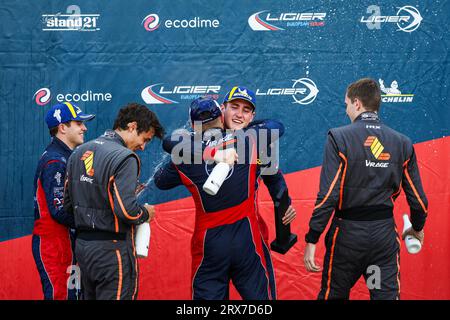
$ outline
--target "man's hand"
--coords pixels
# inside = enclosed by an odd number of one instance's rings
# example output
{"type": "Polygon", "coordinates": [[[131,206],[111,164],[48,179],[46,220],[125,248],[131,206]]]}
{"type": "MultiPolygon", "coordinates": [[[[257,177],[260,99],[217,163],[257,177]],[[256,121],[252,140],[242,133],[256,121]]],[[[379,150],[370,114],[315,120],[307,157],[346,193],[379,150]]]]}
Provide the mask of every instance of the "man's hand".
{"type": "Polygon", "coordinates": [[[407,235],[410,235],[416,238],[420,241],[421,245],[423,245],[424,239],[424,234],[423,230],[419,231],[416,231],[411,227],[409,228],[403,232],[402,237],[403,241],[405,239],[407,235]]]}
{"type": "Polygon", "coordinates": [[[149,214],[149,218],[147,222],[150,222],[153,218],[155,214],[155,209],[153,205],[151,205],[145,204],[144,206],[148,212],[149,214]]]}
{"type": "Polygon", "coordinates": [[[312,272],[320,272],[321,268],[315,264],[315,253],[316,245],[311,243],[307,243],[306,246],[304,256],[304,263],[307,270],[307,271],[312,272]]]}
{"type": "Polygon", "coordinates": [[[217,162],[224,162],[231,166],[235,164],[234,163],[238,161],[238,155],[235,149],[233,148],[227,148],[229,149],[219,150],[215,151],[214,160],[217,162]]]}
{"type": "Polygon", "coordinates": [[[296,210],[290,205],[286,211],[282,219],[283,224],[286,225],[290,224],[296,217],[296,210]]]}

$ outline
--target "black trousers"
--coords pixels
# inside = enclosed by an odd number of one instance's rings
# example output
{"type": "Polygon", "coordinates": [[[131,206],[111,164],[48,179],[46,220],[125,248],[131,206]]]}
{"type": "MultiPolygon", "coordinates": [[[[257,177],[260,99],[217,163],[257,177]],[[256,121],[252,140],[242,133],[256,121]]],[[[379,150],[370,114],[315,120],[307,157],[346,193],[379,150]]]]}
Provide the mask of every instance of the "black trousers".
{"type": "Polygon", "coordinates": [[[77,238],[76,243],[76,247],[75,252],[80,268],[85,300],[133,300],[137,298],[138,288],[138,265],[133,246],[130,240],[85,240],[77,238]]]}
{"type": "Polygon", "coordinates": [[[395,300],[400,298],[400,240],[393,218],[374,221],[353,221],[335,217],[325,238],[326,250],[323,269],[321,288],[318,299],[348,299],[352,288],[361,276],[365,278],[372,300],[395,300]]]}

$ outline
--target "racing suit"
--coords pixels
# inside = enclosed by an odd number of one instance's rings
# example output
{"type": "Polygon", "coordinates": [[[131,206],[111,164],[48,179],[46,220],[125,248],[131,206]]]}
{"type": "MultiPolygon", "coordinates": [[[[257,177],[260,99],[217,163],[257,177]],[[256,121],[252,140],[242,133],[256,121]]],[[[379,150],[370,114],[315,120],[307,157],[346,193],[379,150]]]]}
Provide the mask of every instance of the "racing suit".
{"type": "MultiPolygon", "coordinates": [[[[247,153],[239,155],[239,159],[246,159],[243,163],[235,164],[216,195],[212,197],[201,188],[215,165],[203,160],[201,164],[183,164],[175,165],[172,161],[155,173],[154,180],[157,187],[161,189],[168,189],[184,184],[193,196],[196,208],[195,226],[191,244],[192,258],[192,299],[222,300],[229,298],[229,281],[231,280],[243,299],[259,300],[268,299],[276,299],[275,277],[267,240],[267,230],[262,230],[263,222],[257,212],[256,200],[259,176],[261,172],[261,167],[256,159],[260,153],[258,142],[258,135],[250,135],[245,142],[247,153]]],[[[222,133],[222,137],[214,147],[211,140],[203,139],[201,148],[204,159],[211,159],[212,154],[217,148],[236,144],[242,138],[243,129],[234,135],[222,133]]],[[[279,137],[284,133],[284,126],[276,121],[271,121],[268,126],[263,123],[254,127],[256,133],[260,129],[279,130],[279,137]]],[[[271,186],[281,188],[286,184],[279,170],[276,175],[282,179],[273,179],[271,186]]],[[[167,137],[164,141],[166,151],[171,152],[171,146],[167,147],[167,137]]],[[[271,195],[277,193],[272,191],[271,195]]]]}
{"type": "Polygon", "coordinates": [[[427,214],[427,200],[423,190],[413,146],[410,139],[381,123],[376,112],[364,112],[356,118],[352,124],[330,130],[328,134],[320,180],[320,189],[309,225],[310,229],[304,239],[309,243],[317,243],[334,210],[334,217],[325,239],[326,251],[319,299],[348,299],[351,288],[362,275],[367,279],[379,268],[380,286],[369,287],[370,299],[399,299],[400,295],[399,253],[400,241],[393,217],[394,202],[403,187],[410,207],[412,224],[415,231],[423,230],[427,214]]]}
{"type": "Polygon", "coordinates": [[[96,139],[79,146],[73,153],[68,162],[64,200],[64,209],[69,213],[73,214],[77,231],[76,249],[75,253],[81,270],[85,300],[136,299],[138,291],[138,267],[134,243],[135,225],[141,224],[149,219],[149,214],[145,208],[137,204],[135,194],[140,168],[140,162],[136,154],[127,148],[122,138],[115,131],[107,130],[105,134],[96,139]]]}
{"type": "Polygon", "coordinates": [[[53,300],[78,299],[80,294],[79,282],[76,278],[76,264],[73,249],[74,240],[73,235],[69,228],[74,228],[73,216],[67,213],[63,208],[64,179],[66,170],[66,163],[72,151],[69,147],[56,137],[54,137],[39,160],[34,180],[34,212],[35,220],[32,239],[32,252],[41,280],[45,300],[53,300]],[[74,282],[70,279],[75,275],[74,282]]]}

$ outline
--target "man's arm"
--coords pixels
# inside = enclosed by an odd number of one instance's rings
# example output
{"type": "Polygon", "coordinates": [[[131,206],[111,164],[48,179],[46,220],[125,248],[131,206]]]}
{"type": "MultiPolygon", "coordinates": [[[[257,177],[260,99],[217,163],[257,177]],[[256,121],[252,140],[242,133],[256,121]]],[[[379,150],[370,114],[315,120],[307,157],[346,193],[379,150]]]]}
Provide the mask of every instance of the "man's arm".
{"type": "MultiPolygon", "coordinates": [[[[281,189],[287,188],[287,185],[281,170],[278,170],[276,174],[272,175],[262,175],[261,177],[268,190],[273,202],[275,203],[277,201],[276,196],[281,189]]],[[[289,196],[289,207],[285,213],[283,217],[283,223],[287,225],[293,221],[296,217],[296,213],[295,209],[291,205],[291,199],[289,196]]]]}
{"type": "Polygon", "coordinates": [[[420,231],[423,229],[427,216],[428,206],[428,202],[425,194],[422,185],[414,149],[411,143],[411,154],[409,159],[404,163],[403,168],[402,185],[410,208],[412,228],[416,231],[420,231]]]}
{"type": "Polygon", "coordinates": [[[139,225],[149,220],[150,215],[145,206],[138,205],[135,192],[137,184],[138,172],[138,160],[133,156],[128,156],[118,168],[114,175],[110,180],[108,190],[110,197],[110,202],[113,210],[116,216],[123,221],[129,224],[139,225]]]}
{"type": "Polygon", "coordinates": [[[183,184],[180,177],[178,172],[175,167],[175,165],[171,162],[170,162],[160,168],[154,175],[154,180],[155,184],[159,189],[163,190],[167,190],[178,186],[183,184]]]}
{"type": "Polygon", "coordinates": [[[69,182],[69,181],[71,174],[71,166],[70,164],[71,162],[69,157],[65,176],[64,185],[63,207],[64,211],[69,215],[74,216],[72,199],[71,198],[71,186],[69,182]]]}
{"type": "Polygon", "coordinates": [[[310,228],[305,237],[306,242],[314,244],[317,243],[327,224],[334,210],[338,203],[339,197],[339,188],[342,175],[342,164],[338,148],[330,132],[325,146],[324,158],[321,171],[320,180],[320,187],[313,213],[309,224],[310,228]]]}
{"type": "Polygon", "coordinates": [[[55,221],[70,228],[74,228],[74,218],[72,212],[66,212],[63,206],[64,202],[64,183],[66,167],[65,163],[59,160],[54,159],[47,162],[46,166],[42,172],[40,181],[43,191],[45,194],[46,201],[50,214],[55,221]]]}

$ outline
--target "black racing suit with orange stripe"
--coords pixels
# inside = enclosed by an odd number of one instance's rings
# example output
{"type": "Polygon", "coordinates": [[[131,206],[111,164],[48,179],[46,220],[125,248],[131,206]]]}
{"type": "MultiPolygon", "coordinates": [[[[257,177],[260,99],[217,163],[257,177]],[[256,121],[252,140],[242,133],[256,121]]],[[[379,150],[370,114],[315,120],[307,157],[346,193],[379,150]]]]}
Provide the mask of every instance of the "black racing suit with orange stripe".
{"type": "Polygon", "coordinates": [[[74,215],[77,236],[75,253],[80,267],[85,299],[98,299],[102,300],[121,299],[133,299],[137,298],[138,267],[134,245],[134,226],[142,223],[148,220],[149,215],[145,207],[138,205],[135,194],[140,168],[139,159],[136,154],[127,148],[122,138],[112,130],[108,130],[100,137],[84,144],[75,149],[68,161],[64,199],[64,208],[66,212],[74,215]]]}
{"type": "Polygon", "coordinates": [[[310,228],[304,239],[309,243],[317,243],[334,210],[334,217],[325,239],[326,251],[319,299],[348,299],[351,288],[362,275],[367,279],[371,299],[399,299],[399,255],[400,241],[393,217],[394,202],[403,187],[411,212],[410,216],[414,230],[419,231],[423,229],[427,215],[427,200],[423,190],[413,146],[410,139],[381,123],[376,112],[364,112],[350,125],[332,129],[328,133],[320,179],[320,189],[309,225],[310,228]]]}

